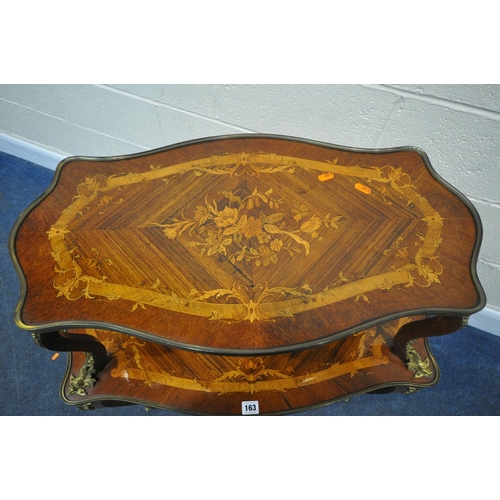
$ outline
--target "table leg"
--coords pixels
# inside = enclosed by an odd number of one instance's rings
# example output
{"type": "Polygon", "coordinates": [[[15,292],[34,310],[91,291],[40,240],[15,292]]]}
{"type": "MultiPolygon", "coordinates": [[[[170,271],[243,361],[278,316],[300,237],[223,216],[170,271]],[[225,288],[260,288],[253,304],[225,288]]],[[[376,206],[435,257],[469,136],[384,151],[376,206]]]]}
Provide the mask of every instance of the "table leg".
{"type": "Polygon", "coordinates": [[[460,317],[436,316],[419,321],[411,322],[402,326],[394,338],[392,353],[404,361],[406,361],[408,352],[412,347],[413,343],[416,339],[432,337],[444,335],[454,332],[459,329],[464,325],[464,318],[460,317]]]}
{"type": "Polygon", "coordinates": [[[84,334],[71,334],[65,331],[53,331],[34,334],[34,338],[38,345],[53,351],[71,352],[80,351],[85,352],[86,358],[86,362],[77,375],[71,375],[71,382],[69,391],[84,396],[86,395],[85,388],[93,386],[97,380],[95,377],[106,365],[110,359],[107,355],[106,348],[92,336],[84,334]]]}

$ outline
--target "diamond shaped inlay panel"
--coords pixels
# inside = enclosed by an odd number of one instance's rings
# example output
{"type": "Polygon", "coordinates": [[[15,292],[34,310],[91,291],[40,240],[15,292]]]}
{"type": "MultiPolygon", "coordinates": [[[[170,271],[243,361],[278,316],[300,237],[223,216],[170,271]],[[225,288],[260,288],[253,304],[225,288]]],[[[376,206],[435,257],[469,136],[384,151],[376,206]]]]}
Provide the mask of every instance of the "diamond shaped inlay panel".
{"type": "MultiPolygon", "coordinates": [[[[467,269],[468,262],[443,257],[443,249],[451,248],[471,229],[465,205],[450,212],[448,200],[457,198],[429,173],[420,155],[412,150],[383,153],[361,153],[286,140],[238,138],[195,144],[113,161],[76,159],[67,162],[52,193],[34,211],[34,216],[52,201],[51,216],[45,216],[45,241],[51,261],[50,282],[53,298],[76,304],[62,315],[61,321],[105,323],[183,345],[202,345],[209,348],[273,349],[330,337],[376,316],[396,315],[426,307],[427,289],[441,287],[446,273],[467,269]],[[206,338],[193,337],[195,329],[206,331],[206,338]],[[105,319],[104,310],[114,310],[113,320],[105,319]]],[[[43,321],[42,314],[31,314],[33,321],[43,321]]],[[[469,235],[467,244],[474,245],[474,234],[469,235]]]]}

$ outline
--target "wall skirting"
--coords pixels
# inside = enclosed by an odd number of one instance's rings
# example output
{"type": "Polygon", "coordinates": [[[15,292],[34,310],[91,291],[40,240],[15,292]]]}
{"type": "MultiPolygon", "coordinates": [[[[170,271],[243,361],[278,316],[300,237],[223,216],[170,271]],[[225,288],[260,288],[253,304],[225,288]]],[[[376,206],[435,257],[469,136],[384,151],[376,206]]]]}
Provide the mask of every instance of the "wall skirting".
{"type": "Polygon", "coordinates": [[[50,169],[54,171],[60,161],[68,156],[51,151],[45,148],[18,138],[16,138],[0,132],[0,151],[50,169]]]}
{"type": "Polygon", "coordinates": [[[472,315],[469,319],[469,325],[473,327],[487,332],[495,335],[500,336],[500,311],[496,309],[490,307],[486,307],[478,313],[472,315]]]}

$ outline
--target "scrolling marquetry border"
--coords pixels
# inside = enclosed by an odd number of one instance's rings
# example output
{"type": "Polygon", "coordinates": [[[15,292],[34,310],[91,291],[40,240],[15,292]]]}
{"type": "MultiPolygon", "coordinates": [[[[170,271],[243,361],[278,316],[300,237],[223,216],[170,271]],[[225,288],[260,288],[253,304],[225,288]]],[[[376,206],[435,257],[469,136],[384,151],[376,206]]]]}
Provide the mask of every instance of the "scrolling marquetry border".
{"type": "Polygon", "coordinates": [[[438,260],[437,250],[442,242],[441,234],[444,219],[417,190],[408,174],[393,166],[375,167],[343,166],[338,164],[264,153],[240,153],[219,155],[166,167],[150,165],[148,171],[109,176],[97,175],[79,184],[73,201],[63,212],[47,233],[52,250],[51,254],[56,263],[54,285],[59,295],[73,301],[82,297],[89,299],[99,296],[112,300],[127,300],[133,303],[132,311],[149,306],[204,317],[210,320],[239,321],[273,320],[326,306],[349,298],[369,300],[367,293],[379,289],[389,290],[398,285],[409,287],[416,285],[426,287],[438,282],[443,270],[438,260]],[[100,277],[87,275],[79,263],[77,249],[67,243],[67,236],[71,234],[70,225],[77,217],[84,217],[91,204],[97,200],[102,214],[111,203],[122,203],[111,192],[117,188],[161,179],[168,185],[168,177],[191,172],[195,175],[257,175],[281,172],[294,175],[297,169],[353,177],[370,185],[388,203],[394,194],[407,201],[408,206],[419,209],[427,226],[426,234],[417,234],[417,252],[412,256],[407,248],[400,248],[398,239],[395,247],[387,249],[384,253],[391,253],[407,262],[384,273],[351,281],[340,273],[340,281],[316,293],[305,283],[300,291],[296,288],[274,287],[266,283],[257,284],[257,296],[235,282],[231,289],[213,291],[205,290],[184,298],[174,291],[162,293],[155,285],[147,289],[108,282],[100,264],[93,264],[100,277]],[[205,297],[235,298],[236,303],[221,303],[207,302],[205,297]],[[268,301],[273,294],[278,300],[268,301]]]}
{"type": "Polygon", "coordinates": [[[141,358],[140,347],[145,344],[129,338],[120,345],[121,336],[100,330],[100,335],[94,330],[87,330],[92,334],[99,337],[116,359],[116,367],[111,370],[111,377],[143,381],[147,385],[157,384],[190,391],[213,393],[220,395],[235,393],[248,393],[252,394],[270,391],[285,391],[313,385],[345,375],[352,377],[374,367],[389,364],[389,358],[383,354],[383,347],[386,343],[382,335],[370,330],[359,332],[358,358],[350,361],[331,363],[313,368],[306,373],[296,374],[290,366],[282,372],[265,366],[263,358],[255,357],[239,359],[236,367],[222,373],[215,373],[210,379],[192,378],[168,372],[148,369],[146,360],[141,358]],[[364,345],[367,338],[370,345],[364,345]]]}

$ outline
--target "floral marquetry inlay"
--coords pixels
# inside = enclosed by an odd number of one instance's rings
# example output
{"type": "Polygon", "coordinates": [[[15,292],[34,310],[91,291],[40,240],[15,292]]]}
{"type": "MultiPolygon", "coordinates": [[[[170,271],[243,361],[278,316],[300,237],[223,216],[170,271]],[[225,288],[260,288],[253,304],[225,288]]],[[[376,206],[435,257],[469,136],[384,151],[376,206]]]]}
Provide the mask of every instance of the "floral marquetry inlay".
{"type": "MultiPolygon", "coordinates": [[[[189,391],[214,393],[220,396],[236,393],[245,393],[254,394],[276,391],[283,392],[295,390],[341,377],[365,377],[373,368],[385,366],[390,362],[383,350],[391,336],[384,332],[382,326],[370,330],[358,332],[352,346],[357,347],[357,355],[351,359],[333,363],[328,356],[315,358],[301,366],[302,355],[289,357],[288,362],[281,367],[276,366],[276,359],[259,357],[214,357],[211,363],[202,364],[195,376],[182,362],[172,360],[168,371],[158,364],[159,353],[141,354],[141,349],[145,343],[116,332],[88,329],[87,333],[97,337],[116,360],[116,367],[111,370],[112,378],[123,378],[129,381],[140,381],[151,387],[162,385],[189,391]],[[221,360],[227,369],[221,371],[219,364],[221,360]]],[[[391,322],[398,329],[402,320],[391,322]]]]}
{"type": "Polygon", "coordinates": [[[199,257],[221,254],[227,257],[233,264],[240,261],[254,262],[256,266],[273,264],[277,264],[280,254],[288,253],[291,257],[302,252],[307,256],[315,239],[322,240],[322,229],[338,229],[343,219],[341,215],[333,216],[329,213],[319,216],[311,212],[306,204],[302,203],[286,212],[286,201],[280,197],[274,197],[272,187],[263,193],[256,188],[251,193],[224,191],[222,200],[218,202],[214,199],[210,200],[206,196],[202,203],[195,208],[190,215],[180,220],[173,218],[170,223],[161,224],[153,221],[149,224],[162,228],[163,234],[169,239],[179,240],[183,237],[185,246],[199,249],[199,257]]]}
{"type": "MultiPolygon", "coordinates": [[[[47,233],[55,264],[53,285],[59,297],[129,301],[131,315],[152,307],[224,322],[257,321],[273,321],[347,300],[370,303],[372,291],[406,289],[415,285],[426,287],[439,283],[443,271],[438,252],[443,239],[441,233],[445,220],[418,191],[409,175],[401,168],[388,165],[381,167],[340,165],[337,161],[320,161],[262,152],[239,152],[232,154],[221,154],[165,167],[146,162],[142,171],[103,176],[86,177],[78,186],[70,205],[66,207],[47,233]],[[401,239],[388,241],[389,245],[379,250],[378,258],[391,258],[393,264],[378,275],[355,275],[339,268],[330,282],[315,287],[304,272],[289,283],[283,272],[257,280],[249,269],[281,269],[318,263],[317,248],[327,249],[332,238],[349,230],[349,207],[313,204],[314,192],[298,187],[294,192],[289,186],[305,184],[305,176],[319,183],[326,181],[334,184],[338,178],[344,178],[365,197],[381,211],[390,208],[396,200],[410,212],[409,219],[419,224],[419,230],[413,232],[414,244],[401,246],[401,239]],[[134,186],[161,185],[164,195],[162,209],[130,230],[147,232],[156,230],[171,251],[185,250],[202,265],[227,263],[234,274],[223,279],[217,288],[192,284],[190,288],[179,288],[175,282],[170,283],[166,273],[160,278],[156,276],[140,283],[111,280],[112,271],[123,276],[125,272],[110,254],[95,246],[85,254],[80,247],[79,225],[84,221],[94,231],[109,213],[119,214],[134,186]],[[188,187],[196,181],[212,180],[217,177],[229,181],[217,190],[205,188],[180,211],[170,213],[169,199],[170,191],[175,183],[188,187]],[[245,272],[249,277],[246,282],[238,280],[245,272]],[[273,176],[282,176],[271,187],[273,176]]],[[[121,233],[113,230],[111,240],[121,233]]]]}

